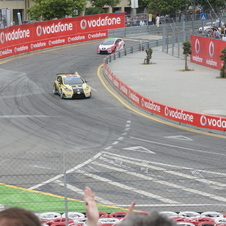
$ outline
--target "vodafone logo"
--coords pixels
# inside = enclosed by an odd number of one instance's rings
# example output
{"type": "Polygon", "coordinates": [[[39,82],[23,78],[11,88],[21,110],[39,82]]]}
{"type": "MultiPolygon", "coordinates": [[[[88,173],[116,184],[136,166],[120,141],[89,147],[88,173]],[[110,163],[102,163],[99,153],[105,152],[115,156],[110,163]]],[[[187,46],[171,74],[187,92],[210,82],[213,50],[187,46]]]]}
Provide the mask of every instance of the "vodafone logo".
{"type": "Polygon", "coordinates": [[[42,26],[38,25],[40,26],[37,26],[36,31],[37,36],[41,36],[42,34],[42,26]]]}
{"type": "Polygon", "coordinates": [[[40,25],[36,27],[36,34],[37,36],[41,36],[47,34],[51,34],[63,32],[68,31],[72,31],[73,29],[73,24],[71,23],[67,23],[63,24],[60,22],[56,24],[54,22],[52,25],[48,26],[42,26],[40,25]]]}
{"type": "Polygon", "coordinates": [[[195,50],[196,54],[199,54],[200,52],[201,47],[200,46],[200,41],[197,39],[196,38],[195,45],[195,50]]]}
{"type": "Polygon", "coordinates": [[[116,17],[110,18],[107,16],[103,18],[99,17],[98,19],[90,20],[82,19],[80,22],[80,28],[84,30],[84,29],[89,28],[99,27],[106,26],[120,25],[121,23],[121,19],[120,17],[116,17]]]}
{"type": "Polygon", "coordinates": [[[6,41],[5,40],[4,32],[1,32],[0,35],[0,41],[2,44],[6,41]]]}
{"type": "Polygon", "coordinates": [[[87,25],[87,22],[84,18],[82,21],[81,19],[80,25],[81,29],[86,29],[87,25]]]}
{"type": "Polygon", "coordinates": [[[206,116],[202,115],[200,118],[200,123],[203,127],[204,126],[207,124],[207,120],[206,116]]]}
{"type": "Polygon", "coordinates": [[[209,44],[209,55],[212,59],[214,55],[214,43],[211,41],[209,44]]]}

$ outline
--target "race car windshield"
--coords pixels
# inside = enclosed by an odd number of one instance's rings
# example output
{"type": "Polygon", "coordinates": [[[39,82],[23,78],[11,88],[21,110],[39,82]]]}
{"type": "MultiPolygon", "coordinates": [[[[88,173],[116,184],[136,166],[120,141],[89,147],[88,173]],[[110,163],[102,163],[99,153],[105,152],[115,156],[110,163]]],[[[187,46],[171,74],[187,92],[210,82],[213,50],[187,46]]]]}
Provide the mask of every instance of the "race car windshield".
{"type": "Polygon", "coordinates": [[[114,40],[106,40],[102,42],[102,45],[110,45],[114,44],[114,40]]]}
{"type": "Polygon", "coordinates": [[[81,78],[77,77],[67,77],[65,78],[64,79],[64,84],[69,85],[82,84],[83,82],[83,80],[81,78]]]}

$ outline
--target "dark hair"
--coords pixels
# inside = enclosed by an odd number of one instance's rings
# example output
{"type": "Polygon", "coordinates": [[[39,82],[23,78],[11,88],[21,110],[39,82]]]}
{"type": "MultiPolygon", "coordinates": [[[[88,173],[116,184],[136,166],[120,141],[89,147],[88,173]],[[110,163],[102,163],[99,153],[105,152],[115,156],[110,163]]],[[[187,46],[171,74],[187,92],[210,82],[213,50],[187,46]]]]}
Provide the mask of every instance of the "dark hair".
{"type": "Polygon", "coordinates": [[[176,226],[176,222],[164,215],[162,215],[157,212],[152,212],[148,214],[133,213],[127,217],[122,221],[117,225],[119,226],[176,226]]]}
{"type": "Polygon", "coordinates": [[[33,212],[22,208],[16,207],[12,207],[5,210],[1,211],[0,212],[0,226],[4,223],[4,226],[41,226],[41,223],[39,219],[33,212]]]}

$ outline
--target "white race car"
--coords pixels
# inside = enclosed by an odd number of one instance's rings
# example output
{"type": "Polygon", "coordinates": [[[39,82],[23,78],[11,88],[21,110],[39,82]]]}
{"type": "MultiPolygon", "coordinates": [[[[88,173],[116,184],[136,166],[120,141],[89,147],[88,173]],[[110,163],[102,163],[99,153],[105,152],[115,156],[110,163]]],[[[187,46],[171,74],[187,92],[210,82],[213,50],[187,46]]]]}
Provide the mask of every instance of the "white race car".
{"type": "Polygon", "coordinates": [[[124,48],[125,44],[125,42],[120,38],[108,38],[106,39],[98,46],[97,51],[98,54],[103,53],[113,53],[120,50],[124,48]]]}

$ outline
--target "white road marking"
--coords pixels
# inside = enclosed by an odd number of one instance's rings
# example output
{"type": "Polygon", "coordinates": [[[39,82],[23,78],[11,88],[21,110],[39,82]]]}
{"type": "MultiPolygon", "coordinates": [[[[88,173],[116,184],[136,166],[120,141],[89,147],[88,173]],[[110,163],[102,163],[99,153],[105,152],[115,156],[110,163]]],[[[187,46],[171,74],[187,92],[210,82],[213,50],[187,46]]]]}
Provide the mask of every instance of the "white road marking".
{"type": "Polygon", "coordinates": [[[108,150],[112,148],[112,146],[108,146],[108,147],[104,149],[107,150],[108,150]]]}
{"type": "Polygon", "coordinates": [[[0,116],[0,118],[38,118],[47,117],[51,117],[53,116],[43,115],[3,115],[5,116],[0,116]]]}
{"type": "MultiPolygon", "coordinates": [[[[175,207],[181,207],[179,206],[183,207],[184,205],[184,207],[189,206],[187,207],[195,206],[193,207],[200,206],[211,206],[212,208],[213,204],[202,204],[198,203],[200,204],[136,204],[136,207],[166,207],[168,206],[173,207],[177,206],[175,207]]],[[[128,207],[131,205],[115,205],[118,207],[128,207]]],[[[221,206],[226,206],[226,204],[214,204],[214,206],[218,206],[223,207],[221,206]]]]}
{"type": "MultiPolygon", "coordinates": [[[[167,170],[163,168],[153,166],[145,164],[143,161],[143,163],[139,163],[137,162],[124,159],[120,158],[120,161],[122,161],[133,164],[134,165],[138,165],[142,167],[146,167],[152,169],[163,171],[166,173],[168,173],[182,177],[194,180],[201,182],[210,184],[210,183],[215,186],[220,186],[225,187],[226,185],[221,183],[208,180],[204,179],[200,179],[193,176],[190,176],[186,174],[183,174],[178,172],[167,170]]],[[[166,181],[162,181],[156,180],[154,182],[158,183],[172,187],[183,190],[188,192],[197,194],[211,198],[217,200],[217,201],[226,202],[226,198],[219,196],[214,195],[209,193],[182,186],[170,183],[166,181]]],[[[109,157],[112,158],[117,159],[119,158],[107,156],[109,159],[109,157]]],[[[146,176],[142,175],[140,175],[144,177],[146,176]]],[[[148,179],[148,178],[149,177],[145,178],[148,179]]]]}
{"type": "MultiPolygon", "coordinates": [[[[99,153],[86,161],[80,164],[75,167],[70,169],[71,170],[66,171],[66,175],[68,173],[70,173],[84,166],[85,165],[86,165],[98,158],[102,155],[102,152],[99,153]]],[[[62,174],[60,174],[48,180],[34,186],[27,189],[32,189],[30,190],[36,189],[44,185],[54,181],[58,179],[59,179],[65,175],[62,174]]]]}
{"type": "MultiPolygon", "coordinates": [[[[148,163],[156,165],[166,166],[175,168],[184,169],[191,170],[195,170],[192,168],[186,167],[174,165],[168,164],[157,162],[149,161],[145,161],[148,163]]],[[[144,162],[144,160],[136,159],[129,157],[120,155],[107,152],[103,152],[103,154],[108,154],[108,155],[120,157],[120,158],[129,159],[133,161],[140,161],[144,162]]],[[[198,169],[200,170],[194,169],[200,172],[208,173],[217,175],[221,175],[225,177],[226,177],[226,174],[225,173],[221,173],[213,171],[204,170],[198,169]]]]}
{"type": "Polygon", "coordinates": [[[90,86],[91,87],[91,91],[93,91],[97,92],[97,90],[90,86]]]}
{"type": "Polygon", "coordinates": [[[162,196],[155,195],[151,193],[140,190],[136,188],[121,184],[122,183],[115,182],[111,180],[95,175],[91,173],[86,172],[82,170],[79,170],[76,172],[81,173],[86,176],[94,178],[96,180],[97,180],[113,185],[117,187],[119,187],[126,190],[132,191],[141,195],[143,195],[152,198],[157,199],[165,203],[179,203],[170,199],[160,197],[162,196]]]}
{"type": "Polygon", "coordinates": [[[214,151],[214,153],[206,151],[200,150],[189,148],[184,147],[180,146],[172,145],[158,142],[147,140],[142,139],[133,137],[129,137],[132,139],[143,141],[149,143],[157,144],[160,145],[164,146],[177,148],[185,150],[195,151],[198,152],[211,154],[216,155],[220,155],[225,156],[226,154],[216,153],[214,151]]]}
{"type": "Polygon", "coordinates": [[[148,149],[141,146],[137,146],[133,147],[123,148],[125,150],[137,151],[142,152],[154,154],[156,154],[156,153],[148,149]]]}
{"type": "Polygon", "coordinates": [[[116,141],[111,144],[114,145],[115,145],[119,143],[120,142],[116,141]]]}
{"type": "MultiPolygon", "coordinates": [[[[74,186],[69,184],[68,182],[67,184],[67,189],[69,189],[83,196],[84,196],[84,190],[82,190],[74,186]]],[[[115,207],[115,204],[107,200],[103,199],[100,197],[95,195],[95,200],[103,204],[108,205],[114,205],[115,207]]],[[[61,186],[64,186],[64,183],[62,181],[58,180],[54,181],[54,182],[61,186]]]]}
{"type": "MultiPolygon", "coordinates": [[[[103,155],[107,157],[108,158],[114,159],[116,160],[120,159],[120,161],[122,161],[136,165],[143,167],[145,167],[156,170],[160,171],[164,171],[166,173],[172,174],[178,176],[189,179],[195,180],[199,182],[202,182],[208,184],[212,184],[216,186],[226,187],[226,184],[225,184],[218,182],[208,180],[204,179],[201,179],[194,176],[192,176],[178,172],[179,171],[174,171],[160,167],[155,166],[151,165],[145,164],[145,161],[143,161],[140,163],[139,163],[136,161],[132,161],[121,158],[116,157],[106,156],[106,154],[103,155]]],[[[147,161],[146,163],[148,163],[147,161]]]]}
{"type": "Polygon", "coordinates": [[[165,136],[165,138],[176,139],[183,140],[187,140],[192,141],[194,140],[190,138],[182,135],[178,135],[174,136],[165,136]]]}

